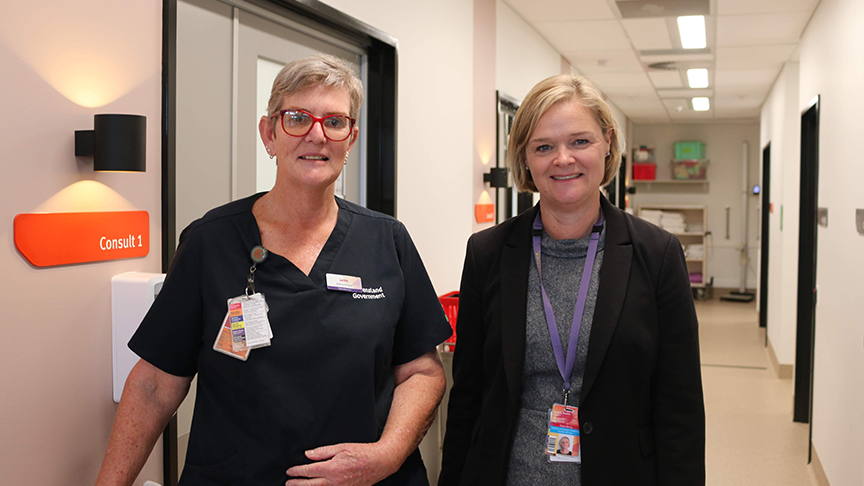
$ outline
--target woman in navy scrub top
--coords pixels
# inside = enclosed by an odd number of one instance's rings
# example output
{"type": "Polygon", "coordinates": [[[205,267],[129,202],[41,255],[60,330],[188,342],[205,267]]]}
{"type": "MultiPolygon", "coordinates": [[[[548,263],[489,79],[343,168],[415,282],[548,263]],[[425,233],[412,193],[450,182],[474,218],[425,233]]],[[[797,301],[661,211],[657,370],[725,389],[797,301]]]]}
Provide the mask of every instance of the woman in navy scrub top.
{"type": "Polygon", "coordinates": [[[417,447],[431,423],[446,383],[436,348],[451,332],[425,269],[405,227],[395,219],[335,198],[333,188],[359,132],[355,124],[362,100],[362,86],[347,64],[332,56],[315,56],[289,63],[276,78],[267,111],[259,125],[261,139],[279,169],[274,189],[212,210],[185,229],[163,289],[128,346],[142,358],[127,380],[97,484],[132,484],[164,426],[184,398],[194,375],[198,375],[196,403],[181,485],[319,485],[427,485],[427,478],[417,447]],[[226,318],[228,300],[245,294],[255,246],[263,246],[270,254],[254,267],[254,291],[265,295],[272,334],[271,345],[249,350],[246,361],[213,350],[226,318]],[[328,276],[360,277],[361,288],[328,288],[328,276]]]}

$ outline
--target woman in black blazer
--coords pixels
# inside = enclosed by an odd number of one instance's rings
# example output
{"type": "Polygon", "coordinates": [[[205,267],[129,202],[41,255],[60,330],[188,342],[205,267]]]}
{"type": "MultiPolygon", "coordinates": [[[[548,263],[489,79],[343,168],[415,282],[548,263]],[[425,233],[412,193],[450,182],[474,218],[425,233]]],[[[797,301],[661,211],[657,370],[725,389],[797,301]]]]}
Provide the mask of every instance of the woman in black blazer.
{"type": "Polygon", "coordinates": [[[620,162],[618,131],[610,110],[597,91],[581,77],[565,75],[545,79],[529,93],[516,115],[509,143],[508,164],[519,189],[540,192],[540,204],[529,211],[470,237],[459,294],[458,337],[439,485],[561,484],[697,486],[705,484],[704,448],[705,426],[696,316],[682,247],[674,236],[611,205],[599,192],[616,175],[620,162]],[[549,414],[554,404],[576,407],[579,425],[570,459],[556,458],[554,429],[549,428],[549,414]],[[557,354],[553,342],[557,328],[560,345],[557,354]]]}

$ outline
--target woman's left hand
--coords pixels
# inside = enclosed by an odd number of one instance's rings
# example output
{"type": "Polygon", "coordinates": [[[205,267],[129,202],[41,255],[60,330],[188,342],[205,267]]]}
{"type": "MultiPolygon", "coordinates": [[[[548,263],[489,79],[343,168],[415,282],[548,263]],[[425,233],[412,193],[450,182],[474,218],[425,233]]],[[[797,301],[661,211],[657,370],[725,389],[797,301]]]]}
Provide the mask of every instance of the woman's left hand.
{"type": "Polygon", "coordinates": [[[291,479],[286,482],[286,486],[327,486],[332,485],[361,486],[372,485],[395,473],[400,465],[395,454],[387,454],[382,445],[378,443],[345,443],[321,447],[306,452],[306,457],[316,462],[310,464],[295,466],[287,470],[287,475],[297,479],[291,479]]]}

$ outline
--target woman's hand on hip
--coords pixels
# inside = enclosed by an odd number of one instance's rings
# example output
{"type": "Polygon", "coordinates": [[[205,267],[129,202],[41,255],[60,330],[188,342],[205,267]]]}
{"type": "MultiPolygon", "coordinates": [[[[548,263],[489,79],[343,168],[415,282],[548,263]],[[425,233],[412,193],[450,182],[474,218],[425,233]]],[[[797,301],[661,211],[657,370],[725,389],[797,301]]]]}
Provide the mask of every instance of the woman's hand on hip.
{"type": "Polygon", "coordinates": [[[316,462],[310,464],[295,466],[287,470],[287,475],[296,479],[290,479],[286,482],[286,486],[327,486],[331,485],[358,486],[372,485],[395,473],[401,464],[395,454],[388,454],[383,445],[379,443],[345,443],[321,447],[306,452],[307,458],[316,462]]]}

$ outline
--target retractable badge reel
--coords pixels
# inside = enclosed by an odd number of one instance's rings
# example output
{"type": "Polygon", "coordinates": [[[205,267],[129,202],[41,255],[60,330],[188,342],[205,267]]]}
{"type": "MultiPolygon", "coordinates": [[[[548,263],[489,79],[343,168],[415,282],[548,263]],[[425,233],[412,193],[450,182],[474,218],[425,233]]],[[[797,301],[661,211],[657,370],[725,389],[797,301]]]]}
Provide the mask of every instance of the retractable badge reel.
{"type": "Polygon", "coordinates": [[[262,245],[257,245],[249,252],[253,263],[248,273],[245,294],[228,300],[228,310],[214,345],[214,350],[245,361],[252,349],[268,346],[273,336],[272,331],[267,315],[269,309],[263,294],[256,292],[255,287],[254,275],[258,264],[263,263],[268,255],[268,251],[262,245]]]}

